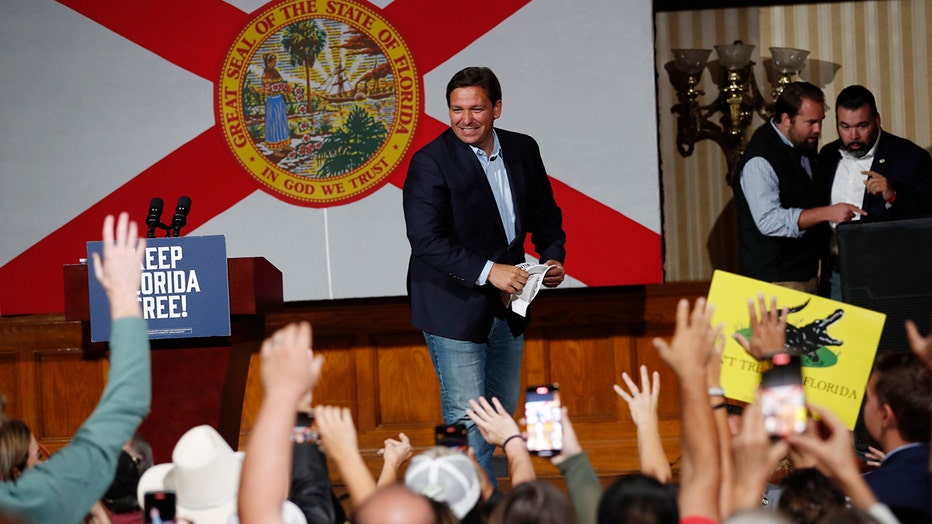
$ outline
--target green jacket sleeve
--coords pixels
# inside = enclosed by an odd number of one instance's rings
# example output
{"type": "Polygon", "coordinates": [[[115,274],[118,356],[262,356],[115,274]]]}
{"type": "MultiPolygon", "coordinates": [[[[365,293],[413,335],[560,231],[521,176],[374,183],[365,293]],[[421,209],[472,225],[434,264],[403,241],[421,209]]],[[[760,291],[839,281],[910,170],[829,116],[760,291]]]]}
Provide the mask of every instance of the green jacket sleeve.
{"type": "Polygon", "coordinates": [[[575,508],[580,524],[595,524],[597,519],[598,506],[603,492],[601,484],[595,473],[586,453],[582,452],[561,462],[558,466],[567,485],[569,496],[575,508]]]}
{"type": "Polygon", "coordinates": [[[122,446],[133,434],[149,410],[151,399],[151,370],[148,339],[145,320],[135,317],[114,320],[110,345],[110,368],[107,385],[96,408],[79,429],[69,445],[53,455],[48,461],[28,470],[17,480],[0,483],[0,514],[23,517],[32,524],[76,524],[81,522],[89,509],[105,492],[112,482],[122,446]]]}

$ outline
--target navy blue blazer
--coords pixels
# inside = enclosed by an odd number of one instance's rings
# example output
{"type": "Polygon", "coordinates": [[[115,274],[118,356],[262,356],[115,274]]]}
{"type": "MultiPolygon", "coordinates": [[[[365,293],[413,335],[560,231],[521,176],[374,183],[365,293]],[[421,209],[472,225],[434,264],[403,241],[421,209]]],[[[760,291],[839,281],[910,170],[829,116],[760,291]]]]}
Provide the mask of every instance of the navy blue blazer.
{"type": "Polygon", "coordinates": [[[514,264],[524,262],[524,243],[528,233],[541,261],[565,259],[565,234],[562,228],[562,212],[556,204],[537,143],[529,136],[496,128],[514,202],[516,237],[509,245],[488,180],[475,153],[449,129],[413,155],[403,189],[403,204],[407,234],[411,247],[407,283],[413,325],[426,332],[448,338],[478,342],[486,341],[494,317],[506,318],[514,334],[521,334],[526,327],[527,319],[504,309],[500,290],[489,284],[475,285],[487,259],[497,263],[514,264]]]}
{"type": "MultiPolygon", "coordinates": [[[[908,140],[883,131],[880,136],[871,169],[887,178],[889,183],[897,193],[896,199],[888,210],[881,195],[871,195],[865,190],[861,208],[868,213],[865,219],[897,218],[932,214],[932,159],[928,151],[908,140]]],[[[822,187],[826,203],[831,204],[831,190],[840,156],[841,140],[836,140],[823,147],[819,155],[819,165],[824,177],[822,187]]]]}
{"type": "Polygon", "coordinates": [[[880,502],[887,504],[892,510],[905,509],[927,514],[930,510],[930,484],[929,461],[930,450],[929,443],[922,443],[916,446],[901,450],[886,458],[878,468],[864,475],[865,480],[880,502]]]}

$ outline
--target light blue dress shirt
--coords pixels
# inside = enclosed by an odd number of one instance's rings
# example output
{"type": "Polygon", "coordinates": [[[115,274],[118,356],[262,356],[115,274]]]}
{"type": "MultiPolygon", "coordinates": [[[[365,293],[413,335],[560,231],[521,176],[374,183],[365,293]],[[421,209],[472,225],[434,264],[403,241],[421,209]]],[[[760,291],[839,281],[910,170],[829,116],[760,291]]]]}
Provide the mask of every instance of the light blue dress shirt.
{"type": "MultiPolygon", "coordinates": [[[[762,234],[768,236],[799,238],[805,233],[798,228],[798,221],[803,208],[783,208],[779,199],[779,184],[777,174],[769,162],[762,157],[756,157],[751,159],[745,164],[740,175],[740,183],[755,223],[762,234]]],[[[803,154],[801,164],[811,179],[812,173],[809,158],[803,154]]],[[[779,131],[771,120],[769,124],[773,126],[781,140],[789,146],[793,147],[792,143],[779,131]]]]}
{"type": "MultiPolygon", "coordinates": [[[[482,149],[469,145],[477,157],[490,184],[509,244],[514,241],[516,236],[514,202],[506,169],[503,159],[499,140],[493,128],[494,143],[491,156],[487,155],[482,149]]],[[[482,285],[486,283],[494,261],[488,260],[485,265],[477,280],[476,285],[482,285]]]]}

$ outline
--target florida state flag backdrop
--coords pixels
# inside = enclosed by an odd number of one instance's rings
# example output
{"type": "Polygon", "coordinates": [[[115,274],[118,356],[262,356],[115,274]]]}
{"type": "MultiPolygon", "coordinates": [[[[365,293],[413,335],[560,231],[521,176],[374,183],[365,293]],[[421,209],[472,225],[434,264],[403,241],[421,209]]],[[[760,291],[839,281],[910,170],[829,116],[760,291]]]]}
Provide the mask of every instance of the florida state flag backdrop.
{"type": "Polygon", "coordinates": [[[99,239],[103,216],[125,210],[142,223],[151,198],[162,198],[169,218],[180,195],[191,197],[191,207],[183,234],[226,235],[228,256],[264,256],[283,272],[285,300],[404,295],[408,251],[400,192],[411,154],[449,126],[444,96],[446,82],[457,70],[470,65],[490,66],[503,84],[503,112],[496,126],[532,134],[539,142],[567,229],[569,287],[652,283],[661,281],[660,210],[651,5],[642,0],[490,0],[467,3],[430,0],[227,0],[2,0],[0,87],[0,216],[7,231],[0,240],[0,315],[63,311],[62,265],[83,258],[85,242],[99,239]]]}

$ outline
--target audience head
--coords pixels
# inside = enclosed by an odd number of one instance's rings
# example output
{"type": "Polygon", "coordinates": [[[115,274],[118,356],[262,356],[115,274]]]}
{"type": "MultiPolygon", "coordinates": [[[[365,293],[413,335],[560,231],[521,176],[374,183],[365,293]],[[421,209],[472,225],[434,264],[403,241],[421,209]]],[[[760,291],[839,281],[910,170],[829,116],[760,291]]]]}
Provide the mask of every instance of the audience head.
{"type": "Polygon", "coordinates": [[[437,508],[432,505],[431,500],[414,492],[403,485],[393,484],[377,490],[356,510],[353,520],[354,524],[442,524],[450,521],[441,518],[442,513],[451,511],[446,504],[436,502],[437,508]]]}
{"type": "Polygon", "coordinates": [[[620,478],[607,488],[602,497],[598,510],[598,524],[679,524],[679,515],[676,496],[669,486],[662,484],[654,478],[643,474],[632,474],[620,478]]]}
{"type": "Polygon", "coordinates": [[[15,419],[6,419],[0,427],[0,480],[16,480],[26,469],[35,465],[40,461],[40,449],[27,424],[21,420],[15,419]]]}
{"type": "Polygon", "coordinates": [[[414,457],[405,474],[405,485],[413,491],[437,501],[448,504],[456,516],[462,519],[474,509],[480,497],[480,481],[473,462],[463,454],[446,447],[436,446],[414,457]]]}
{"type": "Polygon", "coordinates": [[[138,432],[123,447],[119,457],[114,479],[101,501],[107,509],[113,513],[126,513],[140,510],[137,497],[137,487],[142,474],[153,465],[153,456],[151,447],[138,432]]]}
{"type": "Polygon", "coordinates": [[[752,509],[754,510],[743,511],[733,514],[724,520],[724,524],[795,524],[786,517],[776,512],[763,509],[752,509]]]}
{"type": "Polygon", "coordinates": [[[929,370],[913,352],[894,352],[883,354],[877,358],[866,389],[864,408],[864,420],[868,435],[883,447],[885,452],[903,443],[916,442],[928,442],[930,437],[930,414],[929,407],[932,402],[932,381],[929,370]]]}
{"type": "Polygon", "coordinates": [[[503,524],[507,523],[522,524],[572,524],[577,522],[576,513],[570,502],[564,494],[550,483],[539,479],[533,481],[521,483],[513,488],[496,507],[489,520],[489,524],[503,524]]]}
{"type": "Polygon", "coordinates": [[[797,524],[814,524],[829,514],[845,507],[845,497],[843,493],[836,489],[820,471],[814,468],[802,468],[789,473],[781,483],[782,491],[778,502],[777,509],[797,524]]]}

